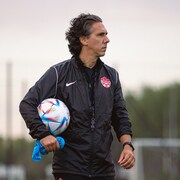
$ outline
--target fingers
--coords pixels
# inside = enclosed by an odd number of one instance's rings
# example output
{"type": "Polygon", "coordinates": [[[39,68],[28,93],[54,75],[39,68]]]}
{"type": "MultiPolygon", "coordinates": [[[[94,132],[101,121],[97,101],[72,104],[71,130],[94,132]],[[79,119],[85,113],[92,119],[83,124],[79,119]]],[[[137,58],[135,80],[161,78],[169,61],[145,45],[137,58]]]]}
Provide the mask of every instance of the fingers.
{"type": "Polygon", "coordinates": [[[48,152],[52,152],[58,150],[60,147],[58,142],[55,138],[54,140],[49,142],[45,147],[45,148],[48,152]]]}
{"type": "Polygon", "coordinates": [[[118,162],[120,165],[122,167],[126,169],[129,169],[133,167],[135,163],[135,159],[134,154],[131,150],[127,151],[123,151],[118,162]]]}
{"type": "Polygon", "coordinates": [[[122,159],[124,160],[120,162],[121,167],[126,168],[124,169],[129,169],[133,167],[135,163],[135,159],[133,157],[129,157],[124,159],[122,159]]]}
{"type": "Polygon", "coordinates": [[[51,136],[44,137],[46,138],[41,139],[41,141],[40,141],[42,145],[43,145],[47,152],[50,152],[58,150],[60,147],[60,146],[56,138],[55,137],[50,135],[51,136]]]}

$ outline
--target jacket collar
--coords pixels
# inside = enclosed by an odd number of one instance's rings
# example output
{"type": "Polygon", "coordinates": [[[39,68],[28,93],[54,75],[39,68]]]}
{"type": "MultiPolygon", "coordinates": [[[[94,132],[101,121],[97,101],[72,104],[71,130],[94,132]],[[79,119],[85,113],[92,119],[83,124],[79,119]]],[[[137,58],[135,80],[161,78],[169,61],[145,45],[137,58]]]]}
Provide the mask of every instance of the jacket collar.
{"type": "MultiPolygon", "coordinates": [[[[84,64],[78,56],[74,57],[73,55],[72,59],[76,60],[75,61],[76,66],[82,70],[85,66],[84,65],[84,64]]],[[[99,57],[98,59],[95,66],[94,67],[97,71],[101,71],[100,70],[104,64],[99,57]]]]}

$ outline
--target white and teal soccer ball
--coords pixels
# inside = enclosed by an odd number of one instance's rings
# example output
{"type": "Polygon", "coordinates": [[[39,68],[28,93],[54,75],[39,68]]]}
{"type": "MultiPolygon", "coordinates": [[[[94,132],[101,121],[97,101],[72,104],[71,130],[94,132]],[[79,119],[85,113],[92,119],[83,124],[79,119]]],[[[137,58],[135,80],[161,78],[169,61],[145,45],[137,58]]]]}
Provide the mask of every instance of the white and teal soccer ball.
{"type": "Polygon", "coordinates": [[[52,134],[56,136],[56,135],[60,134],[65,131],[68,126],[70,122],[70,115],[69,110],[65,104],[61,101],[57,99],[53,98],[49,98],[42,101],[37,108],[38,110],[39,115],[43,122],[46,126],[47,128],[51,133],[52,134]]]}

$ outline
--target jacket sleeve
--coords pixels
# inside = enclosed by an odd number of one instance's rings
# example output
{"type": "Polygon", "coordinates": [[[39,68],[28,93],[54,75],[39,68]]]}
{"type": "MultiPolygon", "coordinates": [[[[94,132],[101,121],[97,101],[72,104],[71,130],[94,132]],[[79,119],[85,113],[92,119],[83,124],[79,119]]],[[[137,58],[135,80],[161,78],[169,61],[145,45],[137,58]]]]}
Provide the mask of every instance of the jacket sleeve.
{"type": "Polygon", "coordinates": [[[112,125],[116,133],[118,140],[119,140],[122,135],[127,134],[132,136],[131,123],[128,116],[128,113],[125,102],[119,78],[117,71],[116,79],[116,83],[114,93],[114,101],[112,117],[112,125]]]}
{"type": "Polygon", "coordinates": [[[37,107],[41,101],[47,98],[54,97],[56,90],[56,73],[53,67],[51,67],[35,84],[33,87],[31,87],[19,105],[19,110],[27,126],[30,131],[29,134],[35,139],[41,139],[46,136],[49,135],[50,135],[50,133],[46,128],[38,114],[37,107]]]}

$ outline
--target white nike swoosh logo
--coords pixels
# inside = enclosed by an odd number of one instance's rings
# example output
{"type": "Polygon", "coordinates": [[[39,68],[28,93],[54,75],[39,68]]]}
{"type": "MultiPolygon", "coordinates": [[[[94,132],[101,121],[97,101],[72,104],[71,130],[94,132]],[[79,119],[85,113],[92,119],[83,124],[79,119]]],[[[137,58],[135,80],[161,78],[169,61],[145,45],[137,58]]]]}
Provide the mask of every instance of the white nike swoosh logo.
{"type": "Polygon", "coordinates": [[[75,80],[74,82],[66,83],[66,85],[67,87],[74,84],[75,83],[77,82],[75,80]]]}

